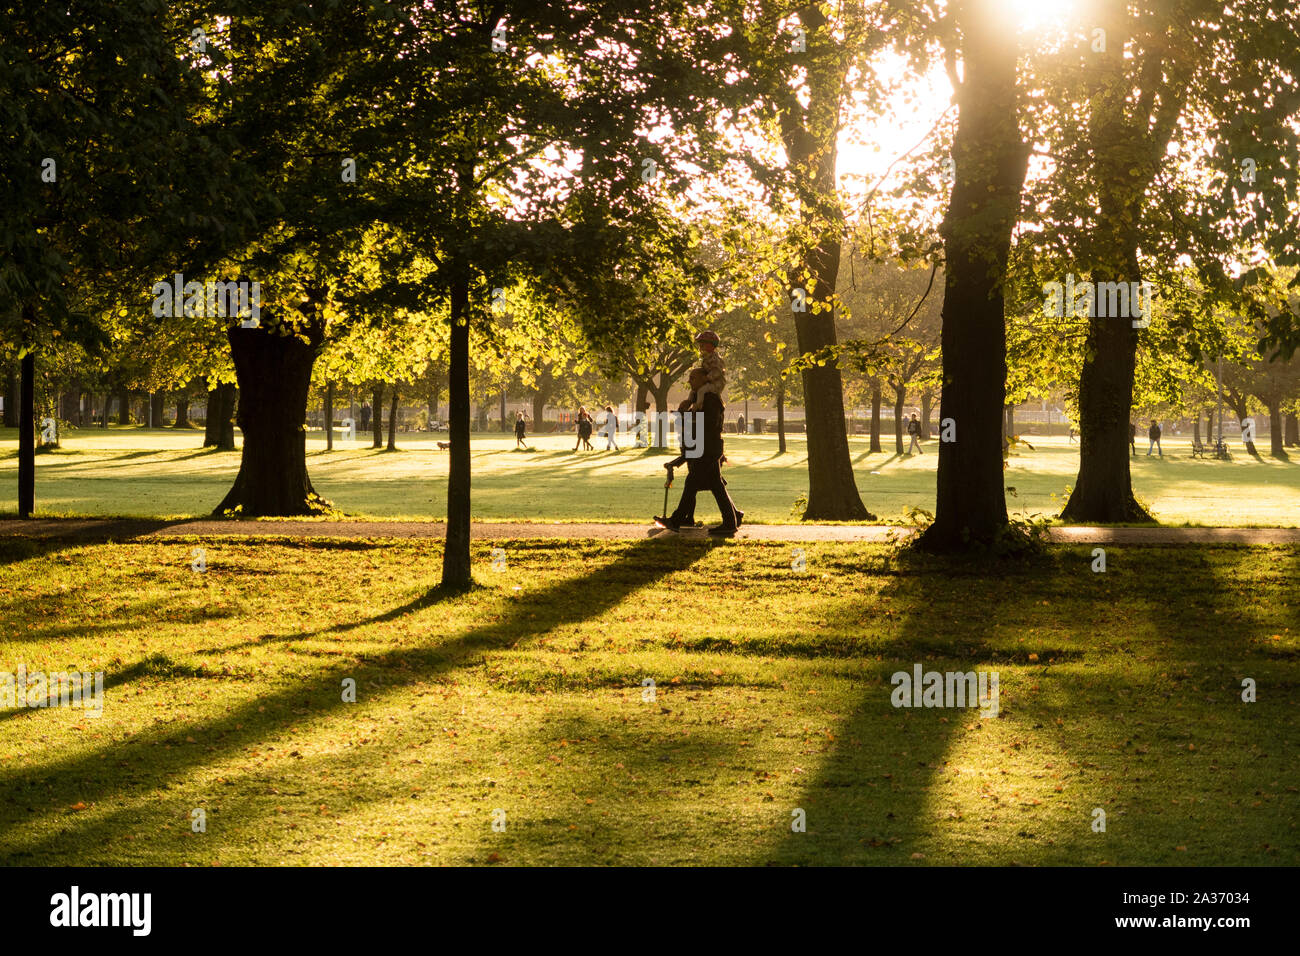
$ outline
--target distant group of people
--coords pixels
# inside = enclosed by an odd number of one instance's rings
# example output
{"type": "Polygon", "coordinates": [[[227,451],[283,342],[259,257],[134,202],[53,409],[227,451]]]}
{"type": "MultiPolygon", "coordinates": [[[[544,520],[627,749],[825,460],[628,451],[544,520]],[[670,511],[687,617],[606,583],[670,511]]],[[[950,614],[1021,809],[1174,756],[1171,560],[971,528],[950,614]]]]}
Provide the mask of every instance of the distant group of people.
{"type": "MultiPolygon", "coordinates": [[[[575,419],[575,425],[578,437],[574,449],[575,453],[580,447],[591,452],[594,448],[590,442],[594,426],[594,419],[585,407],[580,407],[575,419]]],[[[605,408],[606,416],[603,430],[607,439],[606,450],[620,451],[615,437],[618,429],[617,414],[609,404],[605,408]]]]}
{"type": "MultiPolygon", "coordinates": [[[[665,465],[670,485],[675,468],[686,465],[689,473],[677,507],[670,515],[656,516],[654,520],[663,527],[673,530],[694,525],[695,500],[701,491],[711,492],[721,512],[721,523],[708,531],[712,536],[732,536],[743,521],[744,512],[735,507],[721,473],[721,466],[726,461],[722,436],[725,408],[720,396],[726,384],[725,364],[718,350],[721,341],[715,332],[706,329],[695,336],[700,352],[700,365],[689,372],[690,395],[680,404],[678,412],[700,414],[701,428],[680,430],[684,453],[665,465]],[[686,435],[692,431],[700,445],[692,445],[687,455],[686,435]]],[[[577,434],[574,450],[595,451],[591,439],[596,426],[594,416],[584,406],[579,408],[572,421],[577,434]]],[[[619,430],[619,415],[611,405],[606,405],[602,430],[606,439],[606,450],[620,451],[617,437],[619,430]]],[[[514,424],[516,447],[526,447],[527,419],[520,410],[514,424]]],[[[645,447],[645,416],[638,413],[636,431],[638,447],[645,447]]],[[[919,448],[920,429],[914,415],[909,428],[915,447],[919,448]]],[[[642,414],[649,408],[648,402],[637,410],[642,414]]],[[[743,417],[738,420],[738,430],[744,430],[743,417]]]]}

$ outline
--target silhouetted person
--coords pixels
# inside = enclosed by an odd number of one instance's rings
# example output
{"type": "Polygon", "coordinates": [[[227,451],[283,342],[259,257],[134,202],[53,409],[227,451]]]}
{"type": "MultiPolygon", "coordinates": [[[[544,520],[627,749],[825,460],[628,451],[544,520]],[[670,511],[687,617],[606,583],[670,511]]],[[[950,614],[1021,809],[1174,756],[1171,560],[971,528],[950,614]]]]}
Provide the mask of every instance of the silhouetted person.
{"type": "MultiPolygon", "coordinates": [[[[730,498],[721,474],[721,463],[724,456],[723,427],[724,407],[719,397],[714,392],[705,392],[701,401],[695,397],[708,381],[708,372],[703,368],[697,367],[690,372],[689,381],[693,395],[688,401],[692,403],[699,401],[703,418],[702,433],[695,435],[696,446],[702,445],[702,454],[697,457],[686,457],[688,474],[678,506],[672,515],[654,519],[663,526],[675,530],[689,522],[693,524],[695,500],[700,491],[712,492],[723,519],[720,524],[709,529],[711,536],[734,536],[743,518],[743,512],[738,510],[730,498]]],[[[683,408],[689,408],[690,404],[683,402],[683,408]]]]}

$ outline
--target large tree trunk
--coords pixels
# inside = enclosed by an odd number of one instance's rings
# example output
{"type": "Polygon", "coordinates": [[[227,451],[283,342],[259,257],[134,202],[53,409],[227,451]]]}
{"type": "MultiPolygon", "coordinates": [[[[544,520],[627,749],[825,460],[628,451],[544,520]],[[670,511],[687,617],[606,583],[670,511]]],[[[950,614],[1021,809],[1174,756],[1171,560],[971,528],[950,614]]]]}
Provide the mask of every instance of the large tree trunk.
{"type": "Polygon", "coordinates": [[[453,277],[450,290],[449,381],[449,469],[447,487],[447,520],[441,586],[450,589],[465,589],[473,584],[470,559],[471,493],[469,368],[469,319],[468,276],[461,272],[453,277]]]}
{"type": "MultiPolygon", "coordinates": [[[[778,117],[790,165],[801,171],[797,185],[803,226],[808,236],[791,286],[805,288],[806,311],[793,313],[799,354],[818,353],[837,345],[835,298],[844,221],[836,171],[837,147],[845,74],[850,58],[843,55],[823,7],[809,3],[798,10],[807,37],[807,105],[802,111],[786,110],[778,117]]],[[[874,518],[863,504],[856,485],[846,429],[841,371],[837,360],[830,360],[801,369],[806,427],[809,488],[804,520],[861,520],[874,518]]]]}
{"type": "MultiPolygon", "coordinates": [[[[1225,394],[1225,402],[1235,414],[1238,422],[1242,426],[1244,434],[1244,422],[1249,416],[1249,403],[1247,397],[1241,396],[1231,397],[1225,394]]],[[[1258,460],[1262,460],[1254,441],[1242,441],[1248,454],[1258,460]]]]}
{"type": "Polygon", "coordinates": [[[945,246],[945,295],[942,311],[942,377],[935,522],[922,535],[921,546],[936,551],[958,551],[995,542],[1008,527],[1004,487],[1001,439],[1006,373],[1004,289],[1012,229],[1017,218],[1029,151],[1019,134],[1016,80],[1017,47],[1016,30],[1008,29],[1000,5],[993,0],[980,0],[956,8],[962,35],[963,80],[956,94],[959,114],[953,149],[954,179],[950,203],[940,230],[945,246]]]}
{"type": "Polygon", "coordinates": [[[119,425],[130,425],[130,394],[129,390],[122,390],[119,394],[119,403],[120,401],[118,420],[119,425]]]}
{"type": "Polygon", "coordinates": [[[229,327],[227,333],[239,387],[238,424],[244,436],[240,470],[230,491],[214,510],[215,516],[234,511],[242,516],[288,516],[314,514],[328,510],[331,506],[315,493],[306,469],[305,420],[312,368],[323,339],[323,324],[317,319],[300,330],[307,338],[306,343],[296,335],[282,335],[264,328],[229,327]]]}
{"type": "Polygon", "coordinates": [[[883,451],[880,438],[881,432],[882,391],[878,382],[873,382],[871,389],[871,407],[870,440],[869,451],[873,453],[883,451]]]}
{"type": "MultiPolygon", "coordinates": [[[[861,501],[852,468],[845,422],[841,372],[837,363],[833,361],[801,370],[806,424],[809,481],[808,504],[802,520],[866,520],[874,518],[861,501]]],[[[836,345],[834,309],[818,312],[795,313],[795,322],[799,349],[803,355],[836,345]]],[[[833,293],[839,260],[839,242],[825,238],[820,246],[808,255],[810,270],[815,276],[818,298],[829,298],[833,293]]]]}
{"type": "Polygon", "coordinates": [[[160,428],[165,426],[165,393],[160,391],[152,393],[149,397],[149,418],[148,427],[153,428],[160,428]]]}
{"type": "Polygon", "coordinates": [[[894,407],[894,428],[896,443],[896,454],[901,457],[905,452],[903,436],[903,418],[906,390],[904,385],[894,385],[895,398],[894,407]]]}
{"type": "Polygon", "coordinates": [[[1276,399],[1268,403],[1270,427],[1270,453],[1271,457],[1282,460],[1289,460],[1289,456],[1284,449],[1284,428],[1280,404],[1276,399]]]}
{"type": "Polygon", "coordinates": [[[225,396],[223,386],[219,385],[208,390],[205,418],[205,424],[204,447],[220,447],[221,441],[223,415],[228,415],[223,407],[225,396]]]}
{"type": "MultiPolygon", "coordinates": [[[[546,402],[546,396],[540,389],[534,392],[531,403],[532,411],[532,431],[539,432],[543,419],[546,402]]],[[[644,390],[639,388],[637,408],[642,408],[644,404],[644,390]]]]}
{"type": "Polygon", "coordinates": [[[777,410],[778,454],[785,454],[787,450],[786,443],[785,412],[785,388],[783,379],[779,379],[777,390],[777,410]]]}
{"type": "Polygon", "coordinates": [[[1194,412],[1193,419],[1193,436],[1195,444],[1202,444],[1201,439],[1201,422],[1200,411],[1199,409],[1194,412]]]}
{"type": "Polygon", "coordinates": [[[383,447],[383,401],[384,389],[382,384],[378,384],[373,388],[372,397],[372,405],[373,415],[371,424],[372,428],[372,448],[378,449],[383,447]]]}
{"type": "MultiPolygon", "coordinates": [[[[1079,405],[1080,466],[1074,489],[1061,515],[1064,520],[1086,523],[1146,522],[1154,519],[1136,501],[1131,486],[1129,434],[1136,359],[1137,333],[1127,318],[1091,317],[1080,382],[1079,405]]],[[[1138,266],[1134,255],[1127,271],[1138,282],[1138,266]]]]}
{"type": "Polygon", "coordinates": [[[655,406],[658,414],[663,415],[670,413],[673,410],[669,408],[668,401],[668,394],[672,384],[665,381],[658,384],[652,384],[649,389],[655,400],[655,406]]]}
{"type": "MultiPolygon", "coordinates": [[[[654,384],[652,379],[649,389],[655,400],[655,406],[659,421],[665,422],[670,420],[669,416],[671,411],[668,406],[668,394],[671,384],[667,380],[667,375],[661,375],[659,385],[654,384]]],[[[661,438],[665,441],[671,441],[667,436],[667,426],[661,431],[657,429],[652,429],[650,439],[651,447],[664,447],[666,446],[653,444],[661,438]]]]}
{"type": "Polygon", "coordinates": [[[208,390],[205,417],[204,447],[214,447],[219,444],[221,407],[221,399],[220,386],[208,390]]]}
{"type": "MultiPolygon", "coordinates": [[[[34,510],[35,451],[34,352],[28,351],[20,361],[19,397],[17,414],[19,435],[18,486],[18,513],[20,518],[30,518],[34,510]]],[[[32,326],[36,320],[28,309],[27,324],[32,326]]]]}
{"type": "Polygon", "coordinates": [[[387,450],[392,451],[396,450],[395,437],[397,418],[399,394],[398,389],[395,383],[392,388],[389,414],[388,431],[387,450]]]}
{"type": "Polygon", "coordinates": [[[235,450],[233,420],[235,409],[236,383],[224,383],[209,391],[205,427],[204,447],[215,447],[221,450],[235,450]]]}
{"type": "MultiPolygon", "coordinates": [[[[1129,439],[1138,335],[1131,317],[1104,315],[1105,309],[1094,308],[1090,317],[1079,386],[1080,467],[1072,494],[1060,516],[1065,520],[1088,523],[1148,522],[1155,519],[1136,501],[1132,490],[1129,439]]],[[[1124,59],[1125,43],[1112,41],[1104,52],[1093,54],[1098,84],[1091,98],[1088,137],[1098,191],[1092,241],[1096,250],[1088,264],[1090,281],[1141,283],[1138,230],[1144,197],[1165,152],[1165,142],[1156,142],[1148,115],[1134,117],[1124,59]]],[[[1099,8],[1094,22],[1110,37],[1123,37],[1128,23],[1125,5],[1114,3],[1099,8]]]]}
{"type": "MultiPolygon", "coordinates": [[[[643,381],[636,381],[635,406],[636,410],[648,410],[649,403],[648,400],[649,390],[643,381]]],[[[535,416],[535,421],[539,420],[535,416]]]]}
{"type": "Polygon", "coordinates": [[[107,391],[104,396],[103,413],[100,420],[100,427],[104,429],[108,428],[112,404],[112,391],[107,391]]]}
{"type": "Polygon", "coordinates": [[[81,415],[81,399],[82,393],[79,388],[75,387],[66,390],[61,393],[59,406],[56,417],[64,419],[72,425],[80,427],[84,424],[81,415]]]}
{"type": "Polygon", "coordinates": [[[931,438],[931,414],[933,399],[933,395],[932,391],[928,389],[922,393],[921,400],[921,418],[920,427],[922,440],[928,440],[931,438]]]}
{"type": "Polygon", "coordinates": [[[333,427],[334,407],[334,384],[331,382],[326,384],[324,399],[323,418],[323,423],[326,437],[327,451],[332,451],[334,444],[334,431],[333,427]]]}
{"type": "Polygon", "coordinates": [[[189,411],[190,403],[188,393],[183,392],[177,395],[176,406],[176,417],[172,427],[177,428],[191,428],[192,424],[189,418],[189,411]]]}
{"type": "Polygon", "coordinates": [[[1295,414],[1287,414],[1285,417],[1285,446],[1290,447],[1300,446],[1300,421],[1295,414]]]}

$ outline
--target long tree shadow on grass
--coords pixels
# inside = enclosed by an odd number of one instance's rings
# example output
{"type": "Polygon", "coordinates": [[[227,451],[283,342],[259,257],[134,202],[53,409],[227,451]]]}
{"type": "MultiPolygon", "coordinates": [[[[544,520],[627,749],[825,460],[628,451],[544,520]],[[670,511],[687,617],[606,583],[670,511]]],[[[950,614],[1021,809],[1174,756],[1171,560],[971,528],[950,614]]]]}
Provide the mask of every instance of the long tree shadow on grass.
{"type": "MultiPolygon", "coordinates": [[[[708,545],[653,541],[606,549],[620,552],[614,560],[580,576],[585,589],[583,602],[572,601],[573,579],[567,579],[518,601],[504,601],[500,618],[457,637],[424,646],[367,654],[361,664],[340,663],[315,673],[310,680],[253,698],[217,718],[161,726],[135,734],[129,744],[110,744],[44,763],[31,775],[6,774],[0,782],[0,831],[10,831],[3,863],[41,863],[51,856],[128,832],[138,810],[132,805],[100,815],[61,819],[57,833],[42,822],[69,806],[144,797],[162,781],[178,778],[198,767],[235,754],[275,734],[290,732],[295,726],[346,708],[339,691],[344,678],[355,678],[360,695],[379,686],[385,695],[418,682],[437,680],[481,659],[483,654],[598,615],[663,576],[687,569],[710,551],[708,545]],[[160,745],[166,747],[161,766],[141,782],[114,774],[101,758],[111,753],[122,762],[160,745]],[[181,745],[189,736],[213,742],[207,749],[181,745]],[[32,826],[24,836],[15,829],[22,822],[32,826]],[[30,816],[19,817],[19,808],[29,808],[30,816]],[[31,791],[42,784],[38,797],[31,791]],[[45,804],[42,812],[31,804],[45,804]]],[[[413,614],[441,597],[436,591],[372,617],[319,632],[344,631],[413,614]]]]}
{"type": "Polygon", "coordinates": [[[991,669],[979,640],[950,633],[957,621],[943,615],[952,607],[929,596],[934,587],[964,587],[983,620],[994,620],[1009,599],[1022,566],[1001,567],[964,560],[943,560],[905,552],[893,557],[886,572],[891,579],[872,606],[847,606],[838,611],[842,625],[877,615],[877,626],[887,628],[883,641],[874,635],[862,651],[882,661],[858,704],[842,723],[800,796],[798,808],[784,807],[773,814],[771,842],[753,862],[768,865],[906,864],[933,822],[927,815],[931,789],[942,770],[953,738],[963,724],[979,720],[978,710],[893,708],[891,675],[899,670],[911,674],[916,663],[925,671],[974,671],[991,669]],[[804,832],[793,829],[792,810],[804,810],[804,832]],[[888,613],[891,619],[883,626],[879,619],[888,613]]]}
{"type": "MultiPolygon", "coordinates": [[[[774,820],[785,832],[757,862],[922,864],[1002,861],[1044,864],[1294,862],[1295,840],[1280,859],[1259,833],[1286,834],[1285,818],[1244,826],[1243,813],[1281,810],[1280,800],[1296,775],[1281,765],[1295,745],[1295,719],[1279,728],[1251,728],[1259,713],[1238,703],[1233,665],[1264,675],[1274,693],[1293,700],[1295,683],[1289,673],[1258,660],[1268,649],[1260,633],[1281,627],[1282,611],[1261,623],[1249,614],[1249,595],[1259,585],[1222,554],[1214,560],[1178,549],[1113,549],[1107,574],[1092,574],[1088,548],[1054,549],[1046,565],[972,577],[901,576],[889,604],[905,613],[897,640],[919,644],[915,656],[882,666],[879,681],[841,728],[836,744],[800,800],[807,813],[807,833],[790,832],[788,820],[774,820]],[[1000,719],[986,727],[975,714],[949,710],[896,710],[889,704],[888,674],[920,662],[926,669],[991,670],[1001,662],[1017,665],[1018,674],[1002,673],[1000,719]],[[928,603],[924,591],[937,586],[960,589],[959,613],[944,619],[928,603]],[[1050,607],[1068,601],[1072,593],[1090,603],[1092,612],[1054,620],[1050,607]],[[979,794],[959,788],[956,774],[984,773],[979,794]],[[1096,807],[1110,815],[1110,830],[1100,833],[1091,827],[1096,807]],[[996,752],[1002,778],[979,768],[996,752]],[[888,738],[891,744],[873,749],[859,743],[888,738]]],[[[1281,573],[1266,585],[1273,596],[1289,593],[1281,573]]]]}
{"type": "Polygon", "coordinates": [[[156,519],[134,518],[102,519],[70,519],[64,526],[61,519],[38,519],[33,522],[26,520],[0,520],[0,565],[32,560],[68,549],[112,541],[119,542],[141,538],[189,519],[156,519]]]}
{"type": "Polygon", "coordinates": [[[1224,865],[1294,865],[1300,861],[1300,841],[1294,834],[1294,794],[1300,783],[1294,755],[1300,743],[1300,723],[1293,703],[1300,688],[1295,664],[1300,660],[1300,547],[1181,546],[1157,549],[1175,586],[1144,591],[1147,618],[1164,632],[1144,693],[1158,703],[1161,722],[1124,728],[1134,739],[1124,750],[1136,773],[1150,773],[1151,752],[1177,765],[1167,784],[1130,797],[1136,834],[1163,847],[1167,861],[1224,865]],[[1245,700],[1247,678],[1255,694],[1254,703],[1245,700]]]}
{"type": "MultiPolygon", "coordinates": [[[[749,658],[898,660],[858,670],[869,677],[867,694],[829,740],[812,733],[804,743],[825,756],[795,805],[741,803],[750,792],[723,778],[767,779],[774,765],[738,739],[757,731],[728,734],[693,721],[687,738],[680,727],[652,712],[633,722],[600,727],[588,717],[569,717],[569,733],[582,742],[584,763],[593,768],[621,767],[612,786],[554,796],[555,806],[532,808],[525,826],[510,829],[508,837],[483,835],[480,859],[496,846],[508,861],[522,849],[526,858],[590,864],[629,862],[644,865],[745,861],[737,841],[766,847],[755,862],[786,864],[894,863],[904,859],[925,823],[927,792],[959,723],[978,718],[952,710],[896,711],[889,705],[889,674],[921,662],[927,670],[973,670],[992,660],[1026,658],[1025,653],[991,651],[981,639],[943,634],[943,604],[927,599],[930,589],[959,575],[973,582],[983,614],[994,614],[1009,594],[1008,572],[985,578],[985,569],[910,557],[862,564],[837,556],[834,545],[817,555],[817,571],[859,577],[858,598],[814,609],[830,631],[805,629],[783,634],[765,628],[733,637],[717,637],[704,630],[672,646],[688,656],[679,666],[690,671],[690,654],[741,654],[749,658]],[[594,816],[583,800],[589,792],[603,799],[628,776],[646,781],[626,815],[614,802],[614,821],[594,816]],[[807,833],[791,833],[792,810],[806,812],[807,833]],[[588,843],[577,850],[565,830],[576,823],[588,843]],[[628,845],[630,830],[636,830],[637,845],[628,845]],[[877,598],[865,597],[883,582],[877,598]],[[892,741],[882,749],[877,744],[885,736],[892,741]]],[[[759,556],[730,587],[791,586],[789,575],[770,569],[759,556]]],[[[798,715],[787,728],[839,718],[816,701],[829,699],[824,686],[820,698],[796,697],[798,715]]],[[[783,711],[793,702],[779,688],[755,685],[755,692],[774,695],[783,711]]],[[[697,672],[691,685],[708,692],[711,679],[697,672]]],[[[674,711],[692,713],[691,703],[674,701],[674,711]]],[[[796,761],[812,767],[819,757],[801,756],[796,761]]],[[[735,688],[734,680],[722,676],[716,686],[735,688]]],[[[788,768],[775,774],[793,780],[788,768]]]]}

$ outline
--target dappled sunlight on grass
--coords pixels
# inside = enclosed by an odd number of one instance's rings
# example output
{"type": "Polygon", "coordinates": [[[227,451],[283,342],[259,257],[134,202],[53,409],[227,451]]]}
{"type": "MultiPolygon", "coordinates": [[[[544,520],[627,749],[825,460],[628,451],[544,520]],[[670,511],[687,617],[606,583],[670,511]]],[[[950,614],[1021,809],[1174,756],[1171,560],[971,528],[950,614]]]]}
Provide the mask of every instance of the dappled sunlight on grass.
{"type": "Polygon", "coordinates": [[[0,668],[104,670],[106,691],[102,718],[69,709],[9,711],[0,716],[0,857],[10,863],[827,863],[1297,862],[1285,797],[1300,783],[1294,764],[1297,559],[1295,549],[1112,549],[1108,574],[1091,574],[1088,548],[1058,549],[1036,564],[978,568],[861,545],[810,543],[805,574],[791,568],[791,548],[780,544],[488,542],[474,548],[479,589],[449,598],[429,590],[441,552],[429,542],[174,538],[72,547],[0,540],[0,668]],[[889,675],[918,663],[932,669],[998,669],[1002,715],[985,719],[975,710],[893,708],[889,675]],[[1260,703],[1238,703],[1240,671],[1260,677],[1260,703]],[[1107,809],[1108,834],[1089,830],[1094,805],[1107,809]],[[191,833],[190,812],[206,811],[207,833],[191,833]],[[206,549],[206,572],[189,567],[196,546],[206,549]],[[807,833],[790,831],[793,811],[806,812],[807,833]],[[504,548],[505,569],[492,570],[491,547],[504,548]],[[356,680],[356,703],[343,701],[344,680],[356,680]],[[505,811],[505,831],[492,830],[493,810],[505,811]]]}

